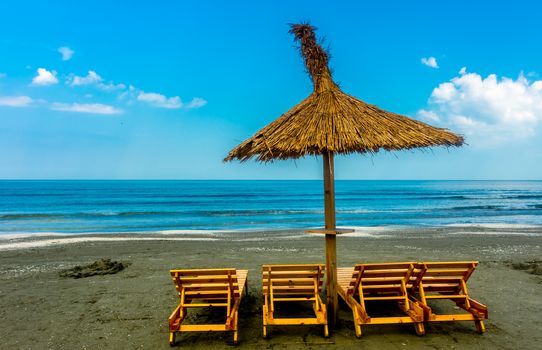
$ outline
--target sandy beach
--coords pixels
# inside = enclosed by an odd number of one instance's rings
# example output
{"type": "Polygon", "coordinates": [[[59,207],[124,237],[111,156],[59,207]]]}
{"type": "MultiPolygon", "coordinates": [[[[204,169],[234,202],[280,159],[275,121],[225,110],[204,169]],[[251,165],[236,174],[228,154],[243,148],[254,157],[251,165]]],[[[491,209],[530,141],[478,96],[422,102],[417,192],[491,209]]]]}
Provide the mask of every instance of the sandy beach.
{"type": "MultiPolygon", "coordinates": [[[[490,318],[486,323],[487,333],[478,335],[472,322],[431,323],[424,337],[416,336],[412,325],[367,326],[361,339],[355,338],[351,313],[342,302],[337,327],[330,338],[324,338],[320,327],[273,327],[268,340],[261,337],[261,310],[260,265],[268,263],[324,263],[324,242],[322,237],[297,231],[250,232],[182,232],[158,235],[76,235],[4,236],[0,240],[0,349],[167,349],[167,318],[178,300],[168,273],[170,268],[234,267],[249,269],[249,295],[243,302],[240,314],[240,349],[266,348],[271,349],[321,348],[326,349],[399,349],[404,348],[427,349],[533,349],[539,347],[542,340],[542,288],[541,263],[542,229],[535,227],[457,227],[431,229],[392,229],[380,228],[364,229],[338,238],[338,260],[340,266],[349,266],[359,262],[459,260],[476,260],[481,263],[469,282],[472,297],[488,305],[490,318]],[[126,269],[116,274],[76,279],[60,277],[60,272],[73,266],[89,264],[101,258],[108,258],[130,264],[126,269]],[[521,263],[539,261],[523,271],[521,263]]],[[[194,349],[212,349],[232,348],[230,333],[190,333],[178,337],[178,347],[194,349]]],[[[204,313],[191,315],[192,322],[208,316],[204,313]]]]}

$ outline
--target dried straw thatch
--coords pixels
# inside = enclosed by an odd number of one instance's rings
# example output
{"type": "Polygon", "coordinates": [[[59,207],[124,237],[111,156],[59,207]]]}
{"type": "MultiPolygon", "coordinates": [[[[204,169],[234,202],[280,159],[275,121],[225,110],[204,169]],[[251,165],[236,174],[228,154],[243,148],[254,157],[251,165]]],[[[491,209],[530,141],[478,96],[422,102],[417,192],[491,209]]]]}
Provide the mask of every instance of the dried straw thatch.
{"type": "Polygon", "coordinates": [[[381,149],[396,150],[435,146],[461,146],[464,141],[462,137],[445,129],[437,128],[404,116],[379,109],[343,92],[332,79],[328,64],[329,56],[317,41],[314,31],[315,27],[308,24],[293,24],[290,31],[300,43],[300,51],[305,61],[305,65],[314,85],[314,91],[305,99],[230,152],[224,161],[237,159],[243,161],[255,157],[260,161],[269,161],[276,159],[298,158],[307,155],[318,155],[328,152],[340,154],[359,153],[375,153],[381,149]]]}

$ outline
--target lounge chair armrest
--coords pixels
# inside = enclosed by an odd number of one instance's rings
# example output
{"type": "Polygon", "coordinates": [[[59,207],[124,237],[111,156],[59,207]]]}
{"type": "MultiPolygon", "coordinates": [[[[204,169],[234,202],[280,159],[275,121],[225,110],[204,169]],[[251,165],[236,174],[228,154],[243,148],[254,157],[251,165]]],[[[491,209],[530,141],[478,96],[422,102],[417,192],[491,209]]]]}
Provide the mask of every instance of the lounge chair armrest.
{"type": "Polygon", "coordinates": [[[471,307],[469,311],[471,312],[475,312],[481,317],[485,319],[488,319],[488,310],[487,306],[473,299],[469,298],[469,302],[471,307]]]}
{"type": "Polygon", "coordinates": [[[181,305],[179,304],[171,314],[168,319],[169,326],[170,330],[178,330],[178,328],[182,320],[180,316],[181,312],[181,305]]]}

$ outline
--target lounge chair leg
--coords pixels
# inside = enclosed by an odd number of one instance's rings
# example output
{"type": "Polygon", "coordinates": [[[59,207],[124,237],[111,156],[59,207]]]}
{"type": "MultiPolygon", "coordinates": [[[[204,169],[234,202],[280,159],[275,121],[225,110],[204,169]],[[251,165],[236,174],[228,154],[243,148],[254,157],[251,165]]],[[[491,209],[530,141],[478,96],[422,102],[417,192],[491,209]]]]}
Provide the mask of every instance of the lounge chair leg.
{"type": "Polygon", "coordinates": [[[414,325],[416,333],[419,336],[421,336],[425,334],[425,328],[423,322],[419,322],[421,323],[415,323],[414,325]]]}
{"type": "Polygon", "coordinates": [[[324,326],[324,337],[327,338],[329,337],[329,329],[327,324],[325,325],[324,326]]]}
{"type": "Polygon", "coordinates": [[[357,313],[353,310],[353,318],[355,330],[355,333],[357,338],[361,338],[362,333],[360,324],[357,313]]]}
{"type": "Polygon", "coordinates": [[[356,336],[357,338],[361,338],[362,333],[361,328],[362,327],[355,322],[355,330],[356,336]]]}
{"type": "Polygon", "coordinates": [[[174,346],[175,344],[175,332],[169,332],[169,344],[170,346],[174,346]]]}
{"type": "Polygon", "coordinates": [[[481,334],[485,332],[485,326],[483,321],[481,320],[475,320],[475,325],[478,332],[479,333],[481,334]]]}
{"type": "Polygon", "coordinates": [[[263,307],[263,338],[267,338],[267,307],[265,304],[263,307]]]}
{"type": "Polygon", "coordinates": [[[236,312],[234,321],[235,321],[234,339],[234,345],[238,345],[238,312],[236,312]]]}

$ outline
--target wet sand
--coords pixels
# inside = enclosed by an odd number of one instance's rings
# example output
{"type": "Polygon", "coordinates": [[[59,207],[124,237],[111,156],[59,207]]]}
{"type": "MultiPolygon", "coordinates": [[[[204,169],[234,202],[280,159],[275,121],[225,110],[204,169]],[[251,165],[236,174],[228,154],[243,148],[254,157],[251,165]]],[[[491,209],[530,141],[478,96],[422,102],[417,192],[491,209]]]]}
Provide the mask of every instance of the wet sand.
{"type": "MultiPolygon", "coordinates": [[[[542,261],[542,228],[501,228],[449,227],[434,229],[404,229],[398,230],[372,229],[338,237],[338,266],[350,266],[359,262],[459,260],[476,260],[481,263],[469,281],[471,296],[489,306],[489,319],[486,323],[487,331],[484,335],[477,334],[473,322],[431,323],[424,337],[416,336],[412,325],[384,325],[366,326],[361,340],[355,337],[351,313],[342,302],[337,327],[330,338],[324,338],[321,326],[272,327],[268,339],[261,337],[261,312],[260,265],[270,263],[324,263],[324,237],[293,231],[271,232],[228,232],[161,235],[114,235],[15,237],[0,239],[0,349],[168,349],[167,318],[178,300],[167,270],[174,268],[231,267],[249,269],[249,296],[244,299],[240,314],[240,349],[266,348],[271,349],[359,349],[536,349],[542,344],[542,278],[538,273],[542,264],[521,265],[530,261],[542,261]],[[130,264],[120,273],[77,279],[60,277],[60,271],[74,266],[88,264],[105,257],[130,264]]],[[[232,333],[191,333],[178,336],[178,347],[187,349],[232,349],[232,333]]],[[[207,319],[208,315],[195,313],[189,320],[207,319]]]]}

